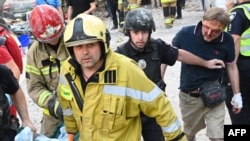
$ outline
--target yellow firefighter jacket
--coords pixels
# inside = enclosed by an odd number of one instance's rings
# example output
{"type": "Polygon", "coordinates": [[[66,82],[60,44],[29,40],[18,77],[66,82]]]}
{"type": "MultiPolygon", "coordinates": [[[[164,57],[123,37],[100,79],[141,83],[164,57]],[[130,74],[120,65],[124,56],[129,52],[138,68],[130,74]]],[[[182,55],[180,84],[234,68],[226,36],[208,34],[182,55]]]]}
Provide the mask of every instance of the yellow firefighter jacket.
{"type": "Polygon", "coordinates": [[[64,44],[62,39],[60,42],[60,44],[58,49],[56,53],[52,48],[47,45],[49,44],[44,44],[40,42],[37,42],[33,43],[29,50],[27,58],[26,73],[26,77],[28,93],[33,100],[39,107],[43,108],[43,114],[48,115],[49,115],[49,113],[47,107],[47,103],[50,98],[52,98],[52,95],[56,92],[59,80],[59,69],[63,61],[65,61],[69,55],[64,44]]]}
{"type": "Polygon", "coordinates": [[[80,141],[139,141],[141,137],[141,124],[140,113],[141,111],[150,117],[155,117],[157,122],[159,123],[167,140],[171,140],[173,139],[182,133],[181,125],[168,99],[160,89],[152,82],[148,79],[142,70],[138,67],[134,61],[122,55],[120,55],[109,50],[106,57],[104,70],[95,73],[90,79],[88,83],[81,81],[81,79],[75,70],[75,67],[71,65],[72,59],[64,62],[60,75],[60,80],[58,93],[59,100],[63,110],[65,127],[68,133],[80,133],[80,141]]]}
{"type": "Polygon", "coordinates": [[[142,0],[118,0],[118,9],[122,11],[122,10],[127,9],[129,10],[127,11],[135,9],[139,7],[140,7],[141,3],[142,0]]]}
{"type": "Polygon", "coordinates": [[[175,0],[161,0],[159,1],[163,4],[164,3],[175,3],[177,1],[175,0]]]}

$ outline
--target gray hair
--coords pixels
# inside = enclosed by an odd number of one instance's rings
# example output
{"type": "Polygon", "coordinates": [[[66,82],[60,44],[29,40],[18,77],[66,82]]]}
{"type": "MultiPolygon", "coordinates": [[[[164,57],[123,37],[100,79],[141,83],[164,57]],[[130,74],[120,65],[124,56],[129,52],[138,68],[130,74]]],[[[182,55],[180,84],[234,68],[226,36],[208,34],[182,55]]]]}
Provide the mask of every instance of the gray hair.
{"type": "Polygon", "coordinates": [[[223,8],[215,7],[211,7],[213,8],[209,8],[204,14],[202,18],[204,20],[215,20],[219,22],[225,26],[225,27],[229,25],[230,19],[229,20],[229,15],[223,8]]]}

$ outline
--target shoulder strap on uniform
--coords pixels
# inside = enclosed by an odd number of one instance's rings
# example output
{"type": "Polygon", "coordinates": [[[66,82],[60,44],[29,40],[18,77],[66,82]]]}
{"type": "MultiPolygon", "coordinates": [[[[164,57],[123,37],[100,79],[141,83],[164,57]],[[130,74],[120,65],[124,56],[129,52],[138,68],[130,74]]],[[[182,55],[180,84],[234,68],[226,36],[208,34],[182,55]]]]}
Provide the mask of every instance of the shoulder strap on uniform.
{"type": "Polygon", "coordinates": [[[169,45],[161,39],[159,38],[155,39],[154,42],[158,45],[156,46],[160,46],[169,45]]]}
{"type": "Polygon", "coordinates": [[[149,43],[153,49],[154,50],[158,50],[159,43],[157,42],[158,41],[152,38],[149,40],[149,43]]]}
{"type": "Polygon", "coordinates": [[[78,106],[81,111],[83,110],[83,101],[80,95],[80,93],[75,84],[70,73],[66,73],[68,74],[65,74],[65,76],[67,80],[69,85],[70,85],[71,89],[73,92],[73,94],[76,100],[78,106]]]}
{"type": "Polygon", "coordinates": [[[129,54],[128,45],[129,47],[129,42],[127,42],[125,43],[120,46],[118,46],[115,52],[122,54],[124,54],[124,55],[129,57],[130,55],[129,54]]]}
{"type": "Polygon", "coordinates": [[[55,63],[56,64],[58,68],[58,72],[60,72],[60,60],[51,55],[46,45],[44,45],[46,50],[47,55],[48,53],[49,59],[48,57],[49,67],[49,73],[51,79],[52,77],[52,67],[55,63]]]}

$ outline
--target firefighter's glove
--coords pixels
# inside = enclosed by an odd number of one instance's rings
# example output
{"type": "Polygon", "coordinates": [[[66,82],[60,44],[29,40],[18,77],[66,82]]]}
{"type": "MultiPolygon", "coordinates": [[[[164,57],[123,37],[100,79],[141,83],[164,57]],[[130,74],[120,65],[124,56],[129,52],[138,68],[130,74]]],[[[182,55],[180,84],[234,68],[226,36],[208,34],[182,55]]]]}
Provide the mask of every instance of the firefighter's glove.
{"type": "Polygon", "coordinates": [[[50,115],[58,119],[62,119],[61,120],[63,119],[63,114],[62,109],[57,98],[57,96],[53,96],[53,98],[51,98],[48,102],[48,108],[50,115]]]}
{"type": "Polygon", "coordinates": [[[157,82],[157,86],[162,90],[165,92],[166,84],[163,80],[159,80],[161,81],[157,82]]]}
{"type": "Polygon", "coordinates": [[[242,98],[241,93],[236,93],[238,94],[234,94],[233,99],[232,97],[231,104],[236,108],[242,108],[243,106],[242,98]]]}

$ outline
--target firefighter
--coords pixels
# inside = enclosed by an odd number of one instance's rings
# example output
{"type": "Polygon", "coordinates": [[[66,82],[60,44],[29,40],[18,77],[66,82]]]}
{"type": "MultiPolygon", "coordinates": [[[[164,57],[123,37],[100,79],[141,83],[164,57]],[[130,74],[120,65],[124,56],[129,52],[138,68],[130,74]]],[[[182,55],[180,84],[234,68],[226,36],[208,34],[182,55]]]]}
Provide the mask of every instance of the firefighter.
{"type": "Polygon", "coordinates": [[[176,0],[161,0],[161,4],[163,8],[164,23],[166,27],[166,28],[170,28],[172,27],[175,20],[176,10],[176,0]]]}
{"type": "Polygon", "coordinates": [[[123,27],[124,23],[124,18],[126,18],[126,16],[129,11],[140,7],[142,0],[118,0],[118,9],[122,12],[119,14],[123,14],[125,16],[121,16],[120,19],[120,27],[122,27],[123,29],[122,31],[125,32],[124,29],[123,27]]]}
{"type": "Polygon", "coordinates": [[[28,52],[27,58],[26,73],[27,89],[29,95],[38,106],[42,108],[43,114],[43,118],[41,124],[41,133],[49,137],[53,137],[53,133],[54,133],[57,126],[61,121],[62,111],[59,103],[57,99],[57,92],[56,92],[58,84],[60,67],[63,61],[69,56],[63,42],[63,37],[62,37],[65,25],[63,19],[58,10],[53,7],[49,5],[37,5],[32,11],[30,15],[30,20],[29,20],[31,28],[33,34],[37,40],[31,46],[28,52]]]}
{"type": "Polygon", "coordinates": [[[59,92],[58,97],[63,110],[64,122],[67,132],[73,134],[79,132],[81,141],[98,141],[102,140],[109,141],[113,140],[138,141],[141,139],[141,125],[140,112],[156,119],[157,123],[161,126],[162,133],[167,140],[185,141],[185,137],[181,129],[181,124],[168,99],[160,88],[148,79],[136,62],[124,56],[114,52],[109,46],[110,40],[110,36],[103,21],[99,18],[93,15],[84,14],[80,14],[69,23],[66,28],[64,34],[64,42],[71,56],[62,66],[60,74],[59,92]]]}

